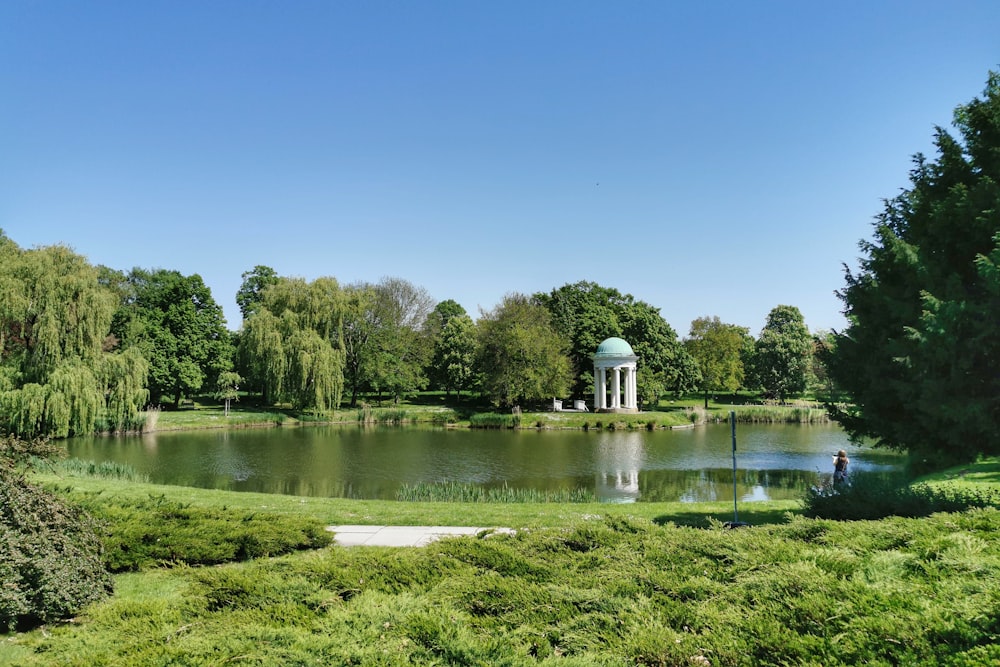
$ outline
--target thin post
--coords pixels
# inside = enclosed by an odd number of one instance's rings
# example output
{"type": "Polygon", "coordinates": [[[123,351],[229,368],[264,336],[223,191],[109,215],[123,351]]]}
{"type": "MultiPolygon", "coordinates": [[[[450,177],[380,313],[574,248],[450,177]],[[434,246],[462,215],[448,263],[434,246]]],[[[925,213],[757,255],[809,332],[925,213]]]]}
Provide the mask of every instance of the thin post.
{"type": "Polygon", "coordinates": [[[739,525],[737,505],[737,474],[736,451],[736,425],[735,412],[733,409],[730,414],[732,441],[733,480],[734,514],[734,525],[739,525]]]}

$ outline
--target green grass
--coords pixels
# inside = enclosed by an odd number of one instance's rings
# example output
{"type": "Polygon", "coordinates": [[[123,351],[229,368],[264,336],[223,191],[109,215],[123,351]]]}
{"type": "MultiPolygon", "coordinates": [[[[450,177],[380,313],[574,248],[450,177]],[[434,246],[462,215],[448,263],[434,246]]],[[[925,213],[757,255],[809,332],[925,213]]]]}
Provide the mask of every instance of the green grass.
{"type": "MultiPolygon", "coordinates": [[[[62,494],[81,501],[98,498],[117,504],[141,504],[155,498],[191,507],[214,508],[314,518],[326,524],[407,525],[498,525],[528,529],[563,526],[572,521],[594,516],[627,517],[647,520],[674,521],[681,524],[707,527],[714,521],[732,520],[732,501],[694,504],[677,502],[617,504],[613,503],[509,503],[404,502],[385,500],[361,500],[342,498],[305,497],[159,485],[111,479],[45,473],[34,476],[38,481],[62,494]]],[[[742,503],[739,508],[740,520],[757,524],[780,520],[784,513],[798,511],[800,503],[794,500],[742,503]]]]}

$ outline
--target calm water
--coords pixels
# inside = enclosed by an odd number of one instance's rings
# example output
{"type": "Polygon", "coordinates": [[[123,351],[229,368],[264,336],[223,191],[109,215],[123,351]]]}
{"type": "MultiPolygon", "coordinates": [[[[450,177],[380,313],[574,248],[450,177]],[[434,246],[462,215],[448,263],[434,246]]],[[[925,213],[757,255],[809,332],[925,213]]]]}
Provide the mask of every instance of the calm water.
{"type": "MultiPolygon", "coordinates": [[[[518,431],[473,431],[460,429],[324,426],[168,433],[112,438],[75,438],[67,442],[69,454],[82,460],[125,462],[157,483],[234,490],[312,496],[392,499],[401,485],[422,482],[457,482],[547,490],[587,488],[606,501],[689,501],[724,500],[733,498],[732,443],[730,426],[723,424],[685,430],[648,432],[518,431]]],[[[852,471],[896,467],[898,460],[887,454],[852,446],[839,427],[832,425],[737,425],[737,495],[742,501],[795,498],[807,487],[830,479],[833,454],[842,447],[850,453],[852,471]]]]}

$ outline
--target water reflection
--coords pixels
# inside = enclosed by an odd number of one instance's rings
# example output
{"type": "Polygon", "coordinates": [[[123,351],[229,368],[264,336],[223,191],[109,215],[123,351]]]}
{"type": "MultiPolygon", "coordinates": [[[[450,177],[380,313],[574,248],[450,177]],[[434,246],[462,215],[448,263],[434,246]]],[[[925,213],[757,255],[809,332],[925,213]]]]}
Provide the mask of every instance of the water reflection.
{"type": "Polygon", "coordinates": [[[599,498],[621,502],[636,501],[641,495],[639,478],[645,457],[643,435],[639,432],[611,432],[600,434],[597,446],[597,473],[595,477],[596,486],[595,493],[599,498]]]}
{"type": "MultiPolygon", "coordinates": [[[[132,437],[76,438],[66,442],[69,454],[80,459],[126,463],[156,483],[309,496],[393,499],[400,486],[426,482],[454,482],[553,491],[587,489],[603,500],[619,502],[732,500],[733,496],[732,452],[729,427],[722,425],[678,431],[626,431],[604,432],[562,431],[470,431],[461,429],[409,428],[306,427],[153,434],[132,437]]],[[[737,498],[744,501],[794,498],[832,473],[830,453],[847,448],[854,470],[893,468],[899,459],[852,445],[837,426],[746,426],[738,428],[737,498]]]]}

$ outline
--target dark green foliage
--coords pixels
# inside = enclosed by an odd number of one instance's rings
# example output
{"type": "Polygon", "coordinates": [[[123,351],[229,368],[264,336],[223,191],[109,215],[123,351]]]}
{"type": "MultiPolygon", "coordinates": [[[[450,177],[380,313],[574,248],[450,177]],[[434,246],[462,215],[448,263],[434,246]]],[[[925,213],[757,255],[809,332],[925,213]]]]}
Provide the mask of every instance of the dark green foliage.
{"type": "Polygon", "coordinates": [[[972,508],[1000,507],[1000,495],[997,491],[941,486],[932,487],[924,484],[910,485],[902,478],[888,475],[869,473],[853,474],[851,484],[824,488],[813,488],[806,494],[804,516],[843,520],[872,520],[891,516],[914,517],[928,516],[936,512],[957,512],[972,508]]]}
{"type": "Polygon", "coordinates": [[[886,202],[884,211],[875,218],[875,240],[861,244],[864,255],[858,273],[846,273],[847,286],[840,294],[850,326],[837,337],[826,362],[832,379],[851,396],[852,406],[835,409],[835,416],[853,436],[874,438],[882,445],[926,455],[943,455],[954,462],[973,459],[978,453],[1000,453],[1000,329],[996,325],[1000,311],[1000,85],[1000,74],[991,72],[983,97],[957,108],[954,118],[958,139],[938,127],[935,140],[938,155],[934,161],[917,154],[910,176],[910,187],[886,202]]]}
{"type": "Polygon", "coordinates": [[[41,622],[48,622],[73,616],[86,604],[107,596],[112,591],[112,580],[103,565],[101,543],[94,522],[79,509],[27,482],[21,467],[29,455],[45,454],[45,448],[6,437],[0,441],[0,631],[41,622]]]}
{"type": "Polygon", "coordinates": [[[194,507],[154,497],[143,503],[126,505],[96,497],[87,501],[86,505],[93,515],[105,524],[106,564],[113,572],[134,571],[145,568],[172,564],[207,565],[278,555],[298,550],[323,547],[331,543],[332,538],[319,521],[299,517],[194,507]]]}
{"type": "Polygon", "coordinates": [[[755,344],[752,359],[751,386],[762,388],[767,396],[781,400],[791,396],[800,395],[806,388],[812,359],[813,341],[799,309],[793,306],[779,305],[770,311],[765,326],[755,344]]]}
{"type": "Polygon", "coordinates": [[[214,387],[220,373],[232,367],[234,350],[221,307],[214,300],[210,290],[199,275],[184,276],[177,271],[158,269],[150,271],[135,268],[123,279],[127,285],[110,331],[120,341],[123,348],[138,348],[149,363],[149,389],[151,401],[157,402],[162,398],[170,400],[176,409],[182,397],[193,395],[204,387],[214,387]]]}
{"type": "Polygon", "coordinates": [[[244,320],[256,312],[263,299],[262,293],[267,287],[277,284],[281,280],[274,269],[265,265],[256,265],[253,269],[242,274],[242,282],[235,298],[244,320]]]}
{"type": "Polygon", "coordinates": [[[507,294],[499,305],[491,311],[482,313],[477,325],[478,331],[477,366],[482,375],[482,390],[495,405],[508,407],[531,401],[566,395],[572,377],[571,362],[566,353],[566,342],[553,326],[549,312],[542,306],[522,294],[507,294]]]}

